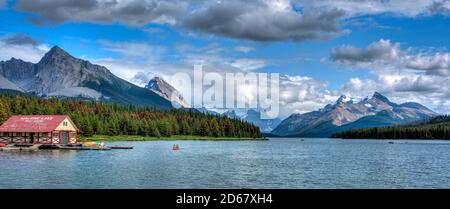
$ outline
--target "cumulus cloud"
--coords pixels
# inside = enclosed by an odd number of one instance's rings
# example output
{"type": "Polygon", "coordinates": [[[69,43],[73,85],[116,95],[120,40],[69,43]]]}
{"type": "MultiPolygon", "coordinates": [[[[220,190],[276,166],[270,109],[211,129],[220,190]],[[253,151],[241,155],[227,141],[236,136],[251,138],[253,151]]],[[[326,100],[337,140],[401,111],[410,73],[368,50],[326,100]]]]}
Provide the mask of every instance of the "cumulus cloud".
{"type": "Polygon", "coordinates": [[[330,103],[335,102],[339,95],[337,92],[331,92],[327,90],[328,84],[325,82],[306,76],[280,75],[280,104],[281,118],[286,117],[293,113],[303,113],[316,110],[330,103]]]}
{"type": "Polygon", "coordinates": [[[335,8],[340,9],[346,12],[347,16],[353,17],[354,16],[358,16],[375,14],[392,13],[390,14],[412,17],[420,15],[429,14],[434,9],[433,13],[446,11],[442,9],[442,5],[448,8],[447,1],[449,0],[411,0],[407,1],[401,0],[320,0],[316,1],[302,0],[298,0],[297,2],[308,7],[316,8],[318,7],[335,8]]]}
{"type": "Polygon", "coordinates": [[[396,72],[388,74],[378,74],[375,79],[366,79],[352,78],[339,90],[344,94],[361,98],[371,94],[375,91],[380,92],[394,101],[399,103],[406,102],[418,102],[432,109],[441,113],[450,113],[450,107],[448,106],[450,99],[450,90],[445,86],[450,81],[450,77],[446,77],[433,75],[420,75],[412,73],[402,72],[396,72]]]}
{"type": "Polygon", "coordinates": [[[446,52],[441,52],[425,51],[413,48],[401,49],[400,44],[392,42],[388,40],[381,40],[371,44],[365,48],[358,48],[351,46],[343,46],[332,50],[330,58],[336,62],[354,67],[358,67],[362,65],[368,69],[375,78],[367,79],[352,78],[339,90],[344,94],[355,96],[363,96],[375,91],[381,92],[392,98],[398,102],[415,101],[426,105],[442,113],[448,113],[450,109],[447,105],[450,98],[450,90],[447,86],[450,81],[450,53],[446,52]]]}
{"type": "Polygon", "coordinates": [[[384,40],[382,39],[371,44],[365,48],[359,48],[349,45],[345,45],[332,49],[330,57],[333,62],[353,66],[362,64],[373,69],[393,69],[391,68],[403,69],[420,70],[425,71],[429,74],[441,74],[450,71],[450,53],[446,52],[425,52],[412,48],[402,50],[399,43],[394,43],[389,40],[384,40]]]}
{"type": "Polygon", "coordinates": [[[36,40],[29,36],[21,34],[17,34],[19,35],[15,35],[4,38],[3,40],[6,44],[11,45],[31,45],[35,46],[39,44],[38,43],[36,40]]]}
{"type": "Polygon", "coordinates": [[[338,20],[344,15],[341,10],[333,9],[311,9],[299,10],[294,7],[294,3],[288,0],[268,1],[259,0],[249,1],[230,0],[226,1],[205,1],[183,0],[162,1],[150,0],[115,1],[111,0],[88,0],[84,1],[68,0],[53,1],[49,0],[36,1],[24,0],[17,0],[15,6],[16,10],[33,13],[39,15],[31,17],[32,22],[38,24],[57,24],[67,22],[87,22],[105,24],[118,23],[133,26],[142,26],[152,23],[162,24],[166,23],[191,30],[233,38],[261,41],[281,41],[285,40],[300,41],[311,39],[324,39],[334,37],[342,33],[338,20]]]}
{"type": "Polygon", "coordinates": [[[411,69],[424,70],[430,72],[434,70],[446,70],[450,69],[450,53],[438,53],[434,54],[419,54],[415,56],[410,57],[410,58],[406,64],[406,67],[411,69]]]}
{"type": "Polygon", "coordinates": [[[331,54],[331,59],[336,62],[345,64],[364,63],[368,62],[385,61],[389,61],[397,59],[399,55],[400,48],[400,44],[396,43],[393,43],[389,40],[383,40],[383,39],[379,41],[371,44],[366,48],[358,48],[353,46],[347,45],[332,49],[331,54]]]}
{"type": "Polygon", "coordinates": [[[177,20],[179,15],[183,14],[186,9],[186,2],[181,0],[164,1],[150,0],[132,0],[128,1],[106,0],[86,0],[82,1],[74,0],[60,0],[56,1],[50,0],[42,0],[38,1],[30,0],[17,0],[15,8],[20,11],[35,13],[39,15],[39,17],[31,19],[33,23],[49,23],[54,24],[63,23],[68,21],[81,22],[88,22],[104,24],[119,23],[134,26],[142,26],[151,23],[165,23],[174,24],[177,20]]]}
{"type": "Polygon", "coordinates": [[[440,1],[436,1],[431,4],[428,8],[428,10],[432,13],[449,14],[450,14],[450,0],[442,0],[440,1]]]}
{"type": "MultiPolygon", "coordinates": [[[[260,0],[248,1],[238,0],[216,1],[194,0],[172,0],[168,1],[148,0],[131,0],[127,1],[109,0],[87,0],[83,1],[71,0],[42,0],[38,1],[28,0],[16,0],[14,8],[20,11],[38,14],[30,19],[35,24],[58,24],[68,22],[85,22],[103,24],[121,24],[141,27],[152,23],[161,24],[169,24],[177,28],[182,28],[192,31],[231,38],[265,42],[270,41],[297,41],[329,39],[348,32],[340,26],[341,20],[353,17],[387,13],[397,14],[410,17],[414,17],[419,15],[440,13],[449,14],[449,0],[413,0],[409,1],[399,0],[321,0],[317,1],[301,0],[280,0],[270,1],[260,0]]],[[[154,32],[155,30],[142,28],[146,31],[154,32]]]]}
{"type": "Polygon", "coordinates": [[[25,35],[17,34],[16,35],[6,36],[0,37],[0,60],[8,60],[12,58],[22,59],[22,60],[35,63],[39,61],[42,57],[50,48],[48,45],[40,43],[31,37],[25,35]]]}
{"type": "Polygon", "coordinates": [[[184,26],[193,30],[234,38],[261,41],[301,41],[309,39],[324,39],[334,37],[341,34],[340,26],[338,21],[344,14],[342,11],[334,9],[326,10],[319,9],[315,10],[296,11],[291,2],[286,0],[272,1],[263,1],[259,0],[253,1],[244,1],[230,0],[210,3],[200,9],[193,11],[186,19],[184,26]]]}

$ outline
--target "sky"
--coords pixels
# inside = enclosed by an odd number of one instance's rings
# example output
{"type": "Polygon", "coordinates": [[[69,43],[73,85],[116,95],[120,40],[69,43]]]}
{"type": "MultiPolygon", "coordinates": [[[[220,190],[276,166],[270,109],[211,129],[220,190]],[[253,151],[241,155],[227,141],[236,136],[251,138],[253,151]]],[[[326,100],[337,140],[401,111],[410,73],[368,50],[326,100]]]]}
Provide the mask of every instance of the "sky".
{"type": "Polygon", "coordinates": [[[167,78],[177,72],[191,72],[195,63],[210,71],[233,72],[257,72],[280,73],[280,92],[281,118],[286,117],[293,113],[302,113],[318,109],[335,101],[341,94],[357,98],[370,97],[376,90],[396,102],[418,102],[439,113],[450,113],[450,0],[320,0],[316,1],[296,0],[251,1],[179,0],[160,1],[154,0],[14,0],[0,0],[0,60],[7,60],[13,57],[36,63],[53,46],[57,45],[75,56],[106,67],[116,75],[137,85],[143,86],[155,75],[167,78]]]}

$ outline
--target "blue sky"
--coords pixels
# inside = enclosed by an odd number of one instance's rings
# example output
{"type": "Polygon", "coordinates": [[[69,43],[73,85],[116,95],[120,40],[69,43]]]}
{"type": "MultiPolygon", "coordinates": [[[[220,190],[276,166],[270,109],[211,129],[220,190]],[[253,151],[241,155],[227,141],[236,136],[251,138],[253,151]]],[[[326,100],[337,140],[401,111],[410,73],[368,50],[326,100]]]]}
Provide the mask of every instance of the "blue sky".
{"type": "Polygon", "coordinates": [[[120,1],[110,7],[107,0],[88,0],[76,5],[71,0],[55,1],[0,1],[4,8],[0,10],[0,35],[3,45],[2,60],[23,54],[22,59],[34,62],[51,46],[58,45],[73,55],[106,66],[116,75],[139,85],[144,85],[148,78],[155,74],[167,77],[178,71],[189,70],[194,63],[202,63],[218,70],[242,70],[256,72],[274,72],[286,75],[285,79],[293,82],[307,77],[308,83],[282,87],[282,90],[289,91],[294,95],[283,99],[287,115],[293,112],[304,112],[319,108],[345,94],[355,97],[370,96],[375,91],[379,91],[398,102],[413,101],[420,102],[441,113],[450,113],[450,92],[447,88],[449,79],[450,15],[450,2],[446,0],[440,1],[417,1],[409,4],[396,0],[373,3],[369,1],[319,1],[315,2],[282,0],[246,2],[233,0],[224,2],[176,0],[169,5],[154,0],[140,1],[120,1]],[[28,37],[35,42],[14,43],[21,46],[12,46],[6,42],[16,37],[28,37]],[[135,77],[139,72],[149,77],[135,77]],[[246,7],[256,10],[258,14],[246,7]],[[221,13],[228,14],[225,18],[221,13]]]}

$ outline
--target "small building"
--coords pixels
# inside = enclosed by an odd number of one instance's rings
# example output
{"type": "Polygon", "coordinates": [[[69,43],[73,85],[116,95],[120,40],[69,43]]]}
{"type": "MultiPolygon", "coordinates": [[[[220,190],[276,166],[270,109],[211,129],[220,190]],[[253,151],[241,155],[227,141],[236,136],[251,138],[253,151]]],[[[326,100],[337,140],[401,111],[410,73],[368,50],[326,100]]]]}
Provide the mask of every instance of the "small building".
{"type": "Polygon", "coordinates": [[[79,130],[70,118],[66,115],[15,115],[10,118],[0,126],[0,143],[18,143],[41,144],[76,144],[78,139],[77,134],[79,130]]]}

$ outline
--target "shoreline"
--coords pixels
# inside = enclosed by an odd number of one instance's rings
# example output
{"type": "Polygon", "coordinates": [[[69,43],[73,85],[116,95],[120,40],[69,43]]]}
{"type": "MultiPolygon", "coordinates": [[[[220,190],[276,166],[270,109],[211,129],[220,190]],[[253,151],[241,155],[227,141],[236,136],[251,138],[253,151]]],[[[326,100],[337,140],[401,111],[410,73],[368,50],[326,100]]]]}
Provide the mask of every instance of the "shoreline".
{"type": "Polygon", "coordinates": [[[148,137],[133,135],[120,135],[116,136],[98,135],[91,136],[82,136],[79,138],[79,142],[94,141],[116,142],[137,141],[266,141],[270,138],[261,138],[239,137],[216,137],[194,136],[182,136],[160,137],[148,137]]]}

